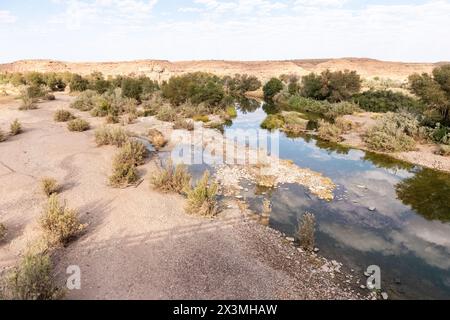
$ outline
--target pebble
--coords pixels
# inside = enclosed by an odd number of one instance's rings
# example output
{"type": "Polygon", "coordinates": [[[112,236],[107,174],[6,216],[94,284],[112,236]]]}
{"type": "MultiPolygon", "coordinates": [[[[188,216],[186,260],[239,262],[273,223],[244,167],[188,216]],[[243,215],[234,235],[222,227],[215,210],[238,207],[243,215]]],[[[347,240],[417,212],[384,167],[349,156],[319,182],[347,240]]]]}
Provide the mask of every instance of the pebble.
{"type": "Polygon", "coordinates": [[[374,211],[377,209],[374,207],[369,207],[369,209],[368,207],[369,211],[374,211]]]}
{"type": "Polygon", "coordinates": [[[294,242],[295,240],[295,238],[291,237],[286,237],[286,241],[287,240],[291,242],[294,242]]]}
{"type": "Polygon", "coordinates": [[[386,292],[382,292],[381,295],[384,300],[388,300],[388,294],[386,292]]]}
{"type": "Polygon", "coordinates": [[[368,277],[371,275],[367,272],[364,272],[364,276],[368,277]]]}
{"type": "Polygon", "coordinates": [[[360,287],[361,289],[365,289],[367,287],[365,285],[361,285],[360,287]]]}
{"type": "Polygon", "coordinates": [[[318,248],[314,248],[313,252],[314,251],[316,253],[317,253],[321,250],[318,248]]]}

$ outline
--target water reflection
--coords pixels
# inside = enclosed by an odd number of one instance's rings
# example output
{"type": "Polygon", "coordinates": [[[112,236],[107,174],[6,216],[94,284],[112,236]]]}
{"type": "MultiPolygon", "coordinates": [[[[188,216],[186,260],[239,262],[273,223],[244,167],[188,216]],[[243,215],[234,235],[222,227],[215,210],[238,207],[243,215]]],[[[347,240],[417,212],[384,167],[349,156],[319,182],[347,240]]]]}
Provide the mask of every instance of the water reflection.
{"type": "Polygon", "coordinates": [[[402,181],[396,186],[397,196],[404,204],[409,205],[417,212],[427,219],[431,220],[450,221],[450,175],[442,172],[439,172],[428,169],[422,169],[412,177],[402,181]]]}

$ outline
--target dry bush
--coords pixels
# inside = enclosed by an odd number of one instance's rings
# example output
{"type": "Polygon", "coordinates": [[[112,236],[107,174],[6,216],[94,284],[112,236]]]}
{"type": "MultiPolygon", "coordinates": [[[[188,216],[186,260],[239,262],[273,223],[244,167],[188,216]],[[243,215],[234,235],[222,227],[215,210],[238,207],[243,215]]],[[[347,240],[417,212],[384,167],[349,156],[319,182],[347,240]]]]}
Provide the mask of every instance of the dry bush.
{"type": "Polygon", "coordinates": [[[183,130],[193,131],[194,129],[194,125],[192,122],[185,119],[177,119],[174,124],[174,129],[185,129],[183,130]]]}
{"type": "Polygon", "coordinates": [[[82,92],[72,103],[70,107],[81,111],[89,111],[93,109],[98,95],[95,91],[89,90],[82,92]]]}
{"type": "Polygon", "coordinates": [[[0,142],[6,141],[7,137],[7,136],[0,128],[0,142]]]}
{"type": "Polygon", "coordinates": [[[63,293],[57,286],[53,277],[53,267],[51,259],[48,253],[42,252],[33,252],[29,251],[24,255],[17,266],[11,271],[7,275],[5,282],[2,286],[2,295],[4,299],[9,300],[55,300],[63,297],[63,293]]]}
{"type": "Polygon", "coordinates": [[[124,125],[133,124],[138,118],[138,117],[136,113],[130,113],[123,116],[122,117],[121,121],[122,125],[124,125]]]}
{"type": "Polygon", "coordinates": [[[19,122],[18,119],[14,120],[15,121],[11,123],[10,128],[10,132],[12,136],[14,136],[20,134],[22,131],[22,127],[20,122],[19,122]]]}
{"type": "Polygon", "coordinates": [[[151,184],[154,188],[163,192],[173,192],[181,194],[188,188],[191,180],[191,176],[187,170],[186,166],[181,164],[177,165],[175,169],[172,163],[173,162],[169,162],[165,168],[161,168],[156,174],[151,177],[151,184]]]}
{"type": "Polygon", "coordinates": [[[438,154],[444,156],[450,156],[450,146],[448,145],[440,145],[439,148],[438,154]]]}
{"type": "Polygon", "coordinates": [[[80,223],[75,211],[67,208],[65,202],[61,205],[56,195],[52,194],[49,198],[44,210],[43,214],[40,220],[40,224],[48,237],[50,243],[57,243],[65,245],[82,231],[84,230],[86,226],[80,223]]]}
{"type": "Polygon", "coordinates": [[[86,131],[90,129],[90,123],[83,119],[75,119],[68,122],[68,127],[69,131],[76,132],[81,132],[86,131]]]}
{"type": "Polygon", "coordinates": [[[273,188],[276,184],[277,177],[272,175],[267,175],[261,174],[256,176],[256,184],[259,186],[270,188],[273,188]]]}
{"type": "Polygon", "coordinates": [[[105,126],[100,128],[95,131],[95,139],[98,146],[109,145],[113,145],[118,147],[122,147],[125,143],[129,141],[129,135],[127,131],[119,127],[105,126]]]}
{"type": "Polygon", "coordinates": [[[7,234],[7,230],[6,226],[2,223],[0,223],[0,242],[3,241],[7,234]]]}
{"type": "Polygon", "coordinates": [[[343,132],[343,131],[340,127],[335,124],[330,123],[320,119],[319,123],[318,136],[322,139],[328,141],[335,142],[339,142],[343,140],[341,136],[343,132]]]}
{"type": "Polygon", "coordinates": [[[168,142],[165,138],[163,134],[158,130],[154,129],[150,129],[148,133],[148,137],[151,143],[154,147],[157,151],[158,150],[164,147],[168,142]]]}
{"type": "Polygon", "coordinates": [[[54,94],[50,93],[46,93],[43,98],[45,100],[52,101],[56,100],[56,98],[54,94]]]}
{"type": "Polygon", "coordinates": [[[300,244],[302,248],[308,251],[313,251],[315,244],[315,216],[311,213],[305,212],[302,219],[299,223],[297,234],[300,244]]]}
{"type": "Polygon", "coordinates": [[[22,97],[21,95],[21,106],[20,104],[19,110],[32,110],[37,109],[36,103],[36,99],[28,96],[27,95],[23,95],[22,97]]]}
{"type": "Polygon", "coordinates": [[[210,173],[206,170],[203,177],[199,180],[197,184],[194,188],[190,188],[186,190],[187,198],[187,202],[186,211],[191,214],[194,214],[208,217],[212,217],[218,214],[219,210],[217,197],[218,187],[216,183],[209,183],[210,173]]]}
{"type": "Polygon", "coordinates": [[[59,191],[60,187],[55,179],[51,178],[43,178],[41,181],[42,190],[47,197],[49,197],[54,194],[57,194],[59,191]]]}
{"type": "Polygon", "coordinates": [[[113,164],[113,173],[110,177],[110,184],[114,187],[124,187],[136,183],[139,179],[137,170],[137,166],[142,165],[148,152],[144,144],[138,141],[129,141],[124,145],[114,159],[113,164]]]}
{"type": "Polygon", "coordinates": [[[75,117],[70,111],[64,110],[60,109],[62,110],[57,110],[54,115],[54,121],[59,122],[66,122],[75,119],[75,117]]]}
{"type": "Polygon", "coordinates": [[[365,135],[364,140],[368,147],[374,150],[380,151],[391,152],[411,151],[415,149],[416,143],[414,138],[420,135],[421,129],[418,120],[412,115],[404,113],[387,113],[380,117],[376,125],[368,130],[365,135]]]}
{"type": "Polygon", "coordinates": [[[160,108],[156,115],[156,118],[161,121],[172,122],[174,122],[177,118],[178,117],[176,112],[172,106],[164,106],[160,108]]]}

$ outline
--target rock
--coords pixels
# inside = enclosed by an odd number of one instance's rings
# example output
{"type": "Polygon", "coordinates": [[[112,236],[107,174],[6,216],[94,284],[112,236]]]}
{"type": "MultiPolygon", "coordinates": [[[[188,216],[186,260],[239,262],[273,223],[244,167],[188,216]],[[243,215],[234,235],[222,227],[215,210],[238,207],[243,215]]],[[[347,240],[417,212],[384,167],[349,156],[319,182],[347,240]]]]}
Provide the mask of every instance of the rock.
{"type": "Polygon", "coordinates": [[[364,276],[368,277],[371,275],[367,272],[364,272],[364,276]]]}
{"type": "Polygon", "coordinates": [[[314,251],[316,253],[317,253],[321,250],[318,248],[314,248],[313,252],[314,251]]]}
{"type": "Polygon", "coordinates": [[[365,289],[367,287],[365,285],[361,285],[360,287],[361,289],[365,289]]]}
{"type": "Polygon", "coordinates": [[[374,211],[377,209],[374,207],[369,207],[368,210],[370,211],[374,211]]]}
{"type": "Polygon", "coordinates": [[[394,279],[395,284],[400,285],[401,284],[401,280],[397,278],[394,279]]]}
{"type": "Polygon", "coordinates": [[[383,299],[384,300],[388,300],[388,294],[386,292],[382,292],[381,295],[381,296],[383,299]]]}
{"type": "Polygon", "coordinates": [[[290,242],[294,242],[295,240],[295,238],[291,237],[286,237],[286,241],[287,240],[290,242]]]}

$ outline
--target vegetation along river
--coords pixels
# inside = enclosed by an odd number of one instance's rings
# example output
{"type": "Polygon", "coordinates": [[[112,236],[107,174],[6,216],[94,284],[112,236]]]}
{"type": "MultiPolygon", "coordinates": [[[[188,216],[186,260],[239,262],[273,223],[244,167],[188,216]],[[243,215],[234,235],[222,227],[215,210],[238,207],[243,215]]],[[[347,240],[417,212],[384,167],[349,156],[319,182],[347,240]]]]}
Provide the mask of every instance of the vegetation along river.
{"type": "MultiPolygon", "coordinates": [[[[334,200],[330,202],[319,200],[300,185],[283,185],[275,189],[262,189],[256,186],[246,187],[242,192],[253,211],[262,213],[262,205],[265,198],[272,202],[272,211],[269,221],[270,226],[291,236],[295,235],[299,219],[305,211],[314,213],[317,221],[316,244],[323,256],[339,261],[362,276],[368,265],[378,265],[381,269],[382,290],[388,292],[390,298],[397,299],[446,299],[450,298],[450,175],[398,161],[386,156],[325,143],[312,136],[290,137],[280,132],[280,158],[292,160],[299,166],[319,172],[332,179],[337,186],[334,200]]],[[[267,115],[263,108],[258,105],[246,110],[241,106],[236,119],[224,130],[237,129],[258,129],[267,115]]]]}

